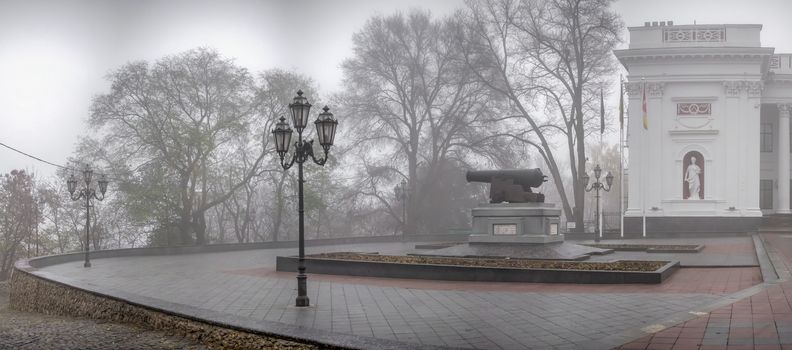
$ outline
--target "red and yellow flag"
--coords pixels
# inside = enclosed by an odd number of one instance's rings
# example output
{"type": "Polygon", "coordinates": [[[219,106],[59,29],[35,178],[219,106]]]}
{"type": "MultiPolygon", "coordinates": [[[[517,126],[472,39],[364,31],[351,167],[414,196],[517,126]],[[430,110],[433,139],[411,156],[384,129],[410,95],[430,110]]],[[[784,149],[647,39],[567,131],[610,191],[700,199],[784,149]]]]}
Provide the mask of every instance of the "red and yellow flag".
{"type": "Polygon", "coordinates": [[[646,83],[643,83],[642,92],[642,118],[643,126],[645,130],[648,130],[648,119],[647,106],[646,87],[646,83]]]}
{"type": "Polygon", "coordinates": [[[623,90],[624,84],[623,80],[620,76],[620,91],[619,112],[619,117],[620,129],[623,129],[624,117],[624,92],[623,90]]]}

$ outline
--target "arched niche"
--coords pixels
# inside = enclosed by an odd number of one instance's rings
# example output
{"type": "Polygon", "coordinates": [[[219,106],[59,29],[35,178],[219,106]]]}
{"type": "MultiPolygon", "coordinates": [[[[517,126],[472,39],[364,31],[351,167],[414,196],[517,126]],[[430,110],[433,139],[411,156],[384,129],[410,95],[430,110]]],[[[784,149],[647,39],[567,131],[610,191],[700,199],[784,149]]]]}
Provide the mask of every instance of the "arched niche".
{"type": "Polygon", "coordinates": [[[687,199],[696,200],[705,198],[705,185],[704,181],[705,161],[704,157],[701,152],[693,150],[686,153],[685,154],[682,161],[682,187],[683,199],[687,199]],[[691,194],[691,185],[698,188],[698,193],[691,194]]]}

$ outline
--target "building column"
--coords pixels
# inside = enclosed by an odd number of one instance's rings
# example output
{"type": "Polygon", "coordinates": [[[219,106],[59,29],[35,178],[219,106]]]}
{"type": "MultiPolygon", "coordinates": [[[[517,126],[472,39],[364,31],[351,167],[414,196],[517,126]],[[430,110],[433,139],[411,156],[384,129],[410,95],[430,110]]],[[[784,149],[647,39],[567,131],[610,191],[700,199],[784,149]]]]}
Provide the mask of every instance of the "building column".
{"type": "Polygon", "coordinates": [[[778,207],[776,211],[777,214],[788,214],[792,213],[790,210],[790,104],[778,104],[779,112],[779,118],[778,131],[779,139],[778,162],[778,182],[777,186],[778,192],[778,207]]]}

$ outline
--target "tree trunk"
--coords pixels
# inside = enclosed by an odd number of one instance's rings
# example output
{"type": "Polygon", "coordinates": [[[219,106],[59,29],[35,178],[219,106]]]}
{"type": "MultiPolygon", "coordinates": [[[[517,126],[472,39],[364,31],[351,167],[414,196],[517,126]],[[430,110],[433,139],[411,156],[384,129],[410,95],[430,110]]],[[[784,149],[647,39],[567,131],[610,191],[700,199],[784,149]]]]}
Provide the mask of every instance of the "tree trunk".
{"type": "Polygon", "coordinates": [[[195,211],[193,214],[193,225],[196,239],[195,244],[202,246],[206,244],[206,224],[204,212],[203,210],[199,211],[195,211]]]}

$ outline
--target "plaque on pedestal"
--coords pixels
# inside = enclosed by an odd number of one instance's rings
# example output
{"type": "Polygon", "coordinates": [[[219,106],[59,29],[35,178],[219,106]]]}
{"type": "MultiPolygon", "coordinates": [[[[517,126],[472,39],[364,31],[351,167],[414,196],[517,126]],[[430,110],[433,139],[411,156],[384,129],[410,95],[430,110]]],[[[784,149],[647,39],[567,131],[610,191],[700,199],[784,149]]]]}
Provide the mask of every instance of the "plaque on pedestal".
{"type": "Polygon", "coordinates": [[[559,242],[564,241],[564,235],[558,233],[559,218],[562,211],[552,204],[546,203],[490,203],[481,205],[472,210],[473,222],[473,233],[469,238],[469,243],[478,243],[537,244],[559,242]]]}

